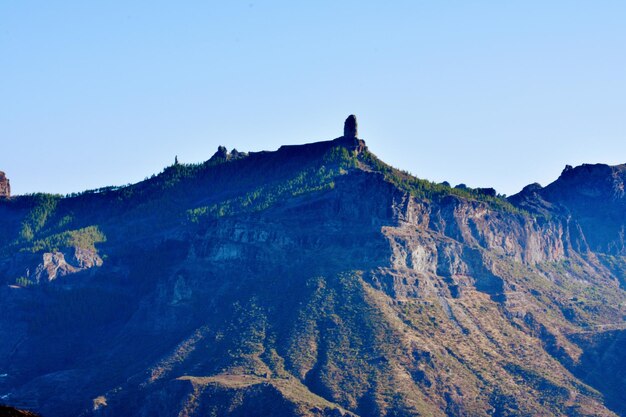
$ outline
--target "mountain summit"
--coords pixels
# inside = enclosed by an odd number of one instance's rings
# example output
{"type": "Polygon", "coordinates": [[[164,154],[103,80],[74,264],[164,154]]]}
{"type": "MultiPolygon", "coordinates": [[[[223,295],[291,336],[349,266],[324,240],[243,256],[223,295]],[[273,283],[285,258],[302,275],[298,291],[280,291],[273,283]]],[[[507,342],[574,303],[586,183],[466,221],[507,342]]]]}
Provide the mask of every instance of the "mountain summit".
{"type": "Polygon", "coordinates": [[[557,181],[544,188],[535,184],[507,200],[489,189],[453,188],[413,177],[380,161],[358,136],[355,116],[346,119],[343,136],[329,141],[282,147],[272,152],[236,152],[222,148],[206,162],[192,165],[176,163],[143,182],[123,187],[108,187],[65,197],[40,194],[0,199],[0,303],[0,401],[48,416],[250,416],[626,416],[623,347],[626,314],[623,189],[623,166],[585,166],[567,169],[557,181]]]}
{"type": "Polygon", "coordinates": [[[358,134],[358,126],[357,122],[356,117],[355,115],[349,115],[344,124],[344,137],[347,138],[356,138],[358,134]]]}

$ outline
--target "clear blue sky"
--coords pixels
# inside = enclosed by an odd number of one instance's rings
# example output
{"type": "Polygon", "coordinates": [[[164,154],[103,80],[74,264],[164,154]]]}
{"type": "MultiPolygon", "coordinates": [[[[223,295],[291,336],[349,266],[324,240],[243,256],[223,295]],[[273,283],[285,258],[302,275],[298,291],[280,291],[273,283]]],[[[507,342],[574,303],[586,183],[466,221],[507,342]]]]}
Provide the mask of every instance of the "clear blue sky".
{"type": "Polygon", "coordinates": [[[176,154],[181,162],[206,161],[220,144],[243,151],[272,150],[281,145],[331,139],[341,135],[343,119],[352,112],[358,116],[361,137],[379,157],[422,178],[494,188],[510,195],[531,182],[549,183],[559,175],[565,164],[626,162],[626,1],[310,1],[54,1],[0,0],[0,169],[7,172],[15,194],[39,191],[63,193],[139,181],[172,163],[176,154]]]}

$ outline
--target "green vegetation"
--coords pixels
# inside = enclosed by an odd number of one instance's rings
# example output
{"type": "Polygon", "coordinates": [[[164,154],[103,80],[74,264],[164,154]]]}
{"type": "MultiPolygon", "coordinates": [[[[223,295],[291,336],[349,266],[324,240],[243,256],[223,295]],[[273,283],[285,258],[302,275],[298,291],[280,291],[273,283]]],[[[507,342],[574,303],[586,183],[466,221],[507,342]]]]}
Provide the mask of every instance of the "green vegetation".
{"type": "Polygon", "coordinates": [[[34,238],[36,233],[42,229],[53,214],[61,197],[60,195],[55,195],[39,193],[25,196],[33,201],[33,207],[23,220],[20,232],[20,238],[24,241],[30,241],[34,238]]]}
{"type": "Polygon", "coordinates": [[[186,217],[190,223],[198,223],[206,218],[218,218],[243,213],[258,212],[269,208],[290,198],[333,189],[335,185],[334,180],[337,176],[346,175],[348,169],[356,166],[356,159],[350,155],[346,148],[337,146],[330,149],[323,157],[324,164],[305,168],[300,171],[293,177],[281,181],[263,185],[240,196],[222,201],[209,206],[204,206],[187,210],[186,217]]]}
{"type": "Polygon", "coordinates": [[[487,203],[491,207],[496,210],[511,213],[521,213],[523,212],[510,203],[502,196],[492,196],[479,189],[473,189],[465,187],[457,187],[453,188],[448,185],[441,184],[422,179],[417,178],[405,171],[396,169],[384,163],[369,151],[364,151],[359,158],[364,164],[374,171],[382,173],[387,181],[389,181],[401,189],[411,193],[414,197],[438,201],[447,196],[451,195],[466,199],[479,201],[487,203]]]}
{"type": "Polygon", "coordinates": [[[36,283],[32,281],[25,277],[20,277],[15,280],[15,284],[22,287],[28,287],[35,284],[36,283]]]}
{"type": "Polygon", "coordinates": [[[185,179],[193,177],[204,167],[209,166],[205,164],[184,164],[176,163],[166,168],[165,168],[159,179],[161,182],[161,186],[164,190],[172,188],[185,179]]]}
{"type": "Polygon", "coordinates": [[[601,262],[613,272],[614,272],[620,281],[621,285],[626,288],[626,256],[617,256],[605,254],[599,254],[598,257],[601,262]]]}
{"type": "Polygon", "coordinates": [[[341,145],[333,147],[324,155],[323,160],[326,165],[337,165],[340,167],[345,169],[349,168],[353,168],[357,166],[357,160],[355,156],[351,155],[350,151],[341,145]]]}
{"type": "Polygon", "coordinates": [[[109,186],[101,187],[96,189],[92,189],[79,192],[70,193],[66,194],[65,198],[74,198],[87,195],[100,194],[104,194],[109,192],[116,191],[122,189],[131,185],[130,183],[125,185],[117,186],[109,186]]]}
{"type": "Polygon", "coordinates": [[[58,251],[62,248],[71,247],[86,249],[91,250],[95,250],[95,244],[105,242],[107,237],[101,232],[97,226],[89,226],[81,229],[66,231],[56,234],[34,241],[31,247],[27,249],[23,249],[34,253],[41,251],[51,252],[58,251]]]}
{"type": "MultiPolygon", "coordinates": [[[[286,150],[229,161],[216,159],[199,164],[184,164],[176,163],[164,169],[162,173],[138,184],[119,187],[105,187],[69,195],[78,213],[87,210],[98,201],[106,200],[112,209],[128,213],[134,210],[137,216],[143,219],[154,217],[153,221],[159,224],[182,218],[189,223],[200,223],[204,219],[212,219],[244,213],[260,212],[295,197],[331,190],[335,187],[335,178],[359,167],[382,173],[386,180],[417,197],[437,201],[449,195],[487,203],[496,210],[516,213],[520,212],[503,198],[467,188],[454,188],[413,177],[409,173],[392,168],[367,151],[357,155],[341,145],[326,148],[312,148],[313,155],[309,158],[304,158],[300,164],[291,161],[292,155],[286,150]],[[215,192],[216,198],[203,198],[210,201],[196,207],[186,208],[176,204],[177,200],[201,196],[208,189],[213,190],[214,184],[221,188],[223,196],[219,197],[219,187],[215,192]],[[184,192],[181,188],[183,181],[188,191],[184,192]],[[264,176],[255,175],[260,170],[264,176]]],[[[51,224],[62,196],[45,194],[35,194],[28,197],[31,208],[22,221],[18,237],[13,245],[29,251],[49,250],[73,244],[91,247],[104,238],[88,226],[72,231],[64,231],[77,219],[74,212],[60,212],[51,224]]],[[[134,227],[152,227],[139,222],[134,227]]],[[[99,223],[95,218],[92,224],[99,223]]],[[[74,226],[86,226],[79,223],[74,226]]]]}

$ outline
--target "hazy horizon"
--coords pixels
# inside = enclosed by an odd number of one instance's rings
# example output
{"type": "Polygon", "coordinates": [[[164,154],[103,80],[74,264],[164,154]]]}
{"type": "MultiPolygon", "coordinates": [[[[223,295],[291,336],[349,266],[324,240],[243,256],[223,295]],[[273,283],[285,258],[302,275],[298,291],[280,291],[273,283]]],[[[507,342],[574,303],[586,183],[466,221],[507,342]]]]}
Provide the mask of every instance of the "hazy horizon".
{"type": "Polygon", "coordinates": [[[343,120],[352,112],[358,116],[360,136],[382,160],[421,178],[492,188],[509,195],[534,182],[545,185],[556,179],[566,164],[626,162],[626,122],[622,114],[626,98],[625,3],[609,1],[589,3],[557,1],[546,4],[537,1],[496,4],[489,2],[431,4],[399,2],[384,7],[374,2],[318,2],[310,4],[234,2],[224,4],[147,2],[94,4],[68,1],[61,5],[42,2],[5,2],[0,5],[0,51],[5,61],[0,68],[0,167],[11,181],[13,195],[34,192],[69,193],[106,186],[138,182],[172,163],[176,154],[182,163],[206,161],[220,145],[244,151],[276,150],[281,145],[327,140],[341,135],[343,120]]]}

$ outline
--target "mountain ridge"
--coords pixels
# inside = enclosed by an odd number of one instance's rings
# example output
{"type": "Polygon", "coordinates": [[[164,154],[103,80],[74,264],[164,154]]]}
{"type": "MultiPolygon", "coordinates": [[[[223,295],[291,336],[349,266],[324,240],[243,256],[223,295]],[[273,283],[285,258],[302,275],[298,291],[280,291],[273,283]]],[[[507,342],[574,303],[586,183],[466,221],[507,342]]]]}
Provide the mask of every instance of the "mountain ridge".
{"type": "Polygon", "coordinates": [[[262,409],[264,415],[310,416],[477,415],[625,415],[621,386],[606,365],[625,366],[607,356],[623,340],[625,307],[623,246],[620,241],[622,196],[617,194],[622,168],[575,168],[545,188],[530,187],[506,200],[490,191],[450,187],[422,180],[384,164],[357,137],[356,120],[348,135],[329,141],[282,147],[276,151],[244,154],[220,148],[208,162],[192,165],[174,164],[155,177],[127,187],[106,189],[65,198],[44,195],[14,197],[0,203],[0,276],[3,280],[0,298],[8,313],[0,321],[0,337],[13,342],[0,347],[0,367],[8,376],[0,380],[0,394],[5,401],[46,415],[245,415],[262,409]],[[596,216],[587,203],[601,198],[605,210],[596,216]],[[593,234],[605,213],[613,214],[601,233],[593,234]],[[576,193],[575,182],[589,181],[582,196],[576,193]]]}

